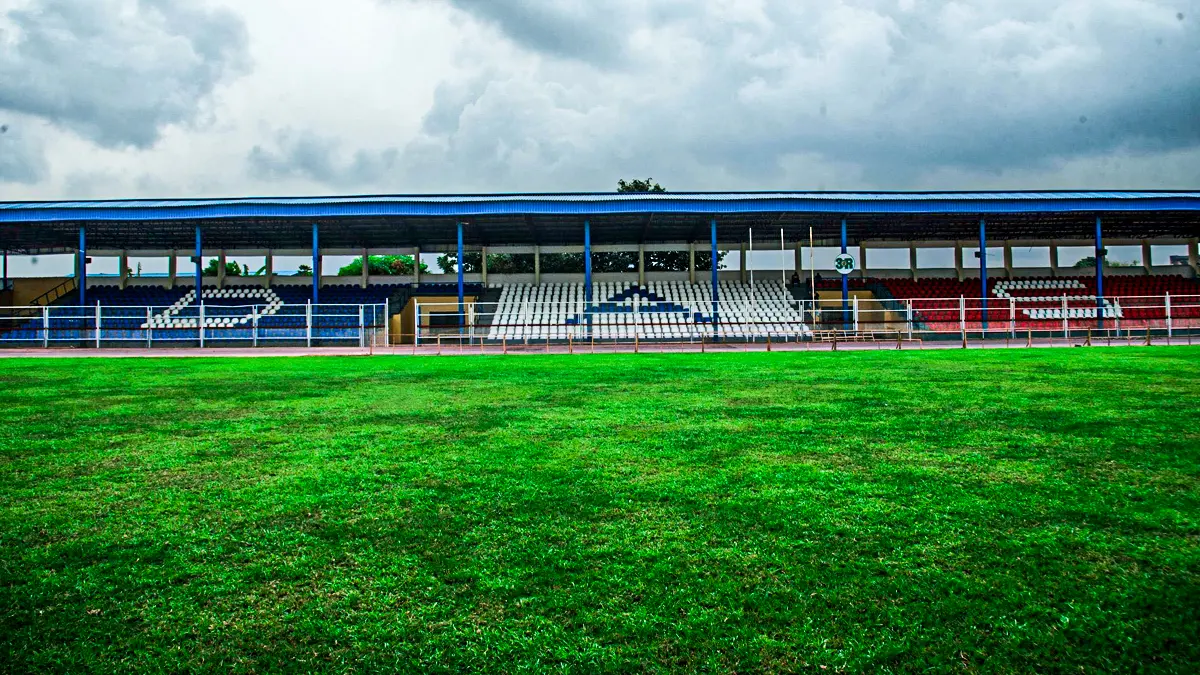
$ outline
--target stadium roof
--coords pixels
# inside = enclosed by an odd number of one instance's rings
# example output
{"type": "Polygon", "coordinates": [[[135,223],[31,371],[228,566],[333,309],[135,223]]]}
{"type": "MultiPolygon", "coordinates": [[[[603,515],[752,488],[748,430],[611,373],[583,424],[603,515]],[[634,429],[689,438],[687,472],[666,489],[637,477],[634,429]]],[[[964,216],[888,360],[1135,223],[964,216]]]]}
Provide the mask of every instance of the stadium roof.
{"type": "Polygon", "coordinates": [[[1200,232],[1200,191],[1095,191],[1091,192],[941,192],[903,193],[793,192],[616,194],[612,193],[371,196],[33,202],[0,202],[0,246],[10,251],[69,250],[77,244],[79,225],[87,227],[89,249],[187,250],[193,245],[195,226],[203,228],[205,248],[246,249],[293,249],[311,246],[311,223],[319,223],[323,249],[442,247],[456,243],[456,222],[464,221],[467,245],[579,245],[583,240],[583,221],[590,220],[594,245],[707,241],[709,219],[718,218],[718,237],[723,244],[743,242],[748,228],[760,228],[765,238],[782,228],[788,241],[807,240],[810,226],[820,241],[838,238],[841,218],[846,218],[850,241],[972,240],[978,236],[978,218],[986,218],[990,240],[1086,239],[1094,236],[1095,217],[1103,217],[1105,237],[1124,239],[1196,237],[1200,232]]]}

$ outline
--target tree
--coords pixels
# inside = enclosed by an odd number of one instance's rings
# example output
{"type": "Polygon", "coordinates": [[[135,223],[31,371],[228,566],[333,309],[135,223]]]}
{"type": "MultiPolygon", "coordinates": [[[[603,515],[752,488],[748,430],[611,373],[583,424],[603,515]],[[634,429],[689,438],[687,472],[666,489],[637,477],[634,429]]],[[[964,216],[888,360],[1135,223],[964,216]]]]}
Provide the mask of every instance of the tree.
{"type": "MultiPolygon", "coordinates": [[[[368,271],[370,275],[381,276],[412,275],[414,270],[414,263],[413,256],[399,255],[389,255],[387,256],[370,256],[368,260],[368,271]]],[[[338,276],[361,276],[362,272],[363,258],[359,256],[338,271],[338,276]]],[[[422,261],[420,268],[422,273],[428,272],[428,266],[422,261]]]]}
{"type": "MultiPolygon", "coordinates": [[[[1135,262],[1124,262],[1116,260],[1110,260],[1106,259],[1104,263],[1106,267],[1121,268],[1140,267],[1140,264],[1135,262]]],[[[1089,256],[1081,259],[1072,266],[1075,268],[1093,268],[1097,265],[1095,256],[1089,256]]]]}
{"type": "Polygon", "coordinates": [[[309,277],[313,276],[313,270],[311,266],[303,264],[298,267],[296,274],[293,276],[302,277],[309,277]]]}
{"type": "Polygon", "coordinates": [[[618,186],[617,193],[666,193],[665,189],[651,178],[644,180],[635,179],[628,181],[620,178],[617,183],[618,186]]]}
{"type": "MultiPolygon", "coordinates": [[[[235,262],[227,261],[225,267],[225,276],[239,277],[243,275],[242,266],[235,262]]],[[[203,272],[204,276],[214,277],[218,276],[219,259],[214,258],[209,261],[203,272]]]]}

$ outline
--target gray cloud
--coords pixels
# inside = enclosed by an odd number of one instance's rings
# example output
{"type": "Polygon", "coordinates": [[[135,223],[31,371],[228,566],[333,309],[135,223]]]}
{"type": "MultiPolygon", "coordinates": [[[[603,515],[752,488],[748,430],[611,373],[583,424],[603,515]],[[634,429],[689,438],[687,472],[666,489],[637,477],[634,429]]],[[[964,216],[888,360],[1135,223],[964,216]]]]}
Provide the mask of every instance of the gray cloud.
{"type": "Polygon", "coordinates": [[[257,178],[275,180],[285,178],[304,178],[328,185],[349,188],[372,184],[386,178],[396,167],[399,154],[394,148],[375,152],[359,150],[347,158],[340,157],[339,144],[336,140],[308,132],[285,131],[277,133],[272,149],[257,144],[249,153],[247,161],[250,173],[257,178]]]}
{"type": "Polygon", "coordinates": [[[27,123],[0,119],[0,174],[0,183],[7,182],[29,184],[38,182],[46,176],[48,169],[41,142],[34,134],[29,132],[27,123]]]}
{"type": "Polygon", "coordinates": [[[424,135],[409,148],[414,159],[468,167],[486,181],[509,179],[527,165],[543,175],[589,174],[571,161],[618,168],[627,155],[657,175],[681,174],[670,165],[686,167],[691,176],[732,176],[749,184],[789,179],[784,167],[796,156],[860,166],[857,176],[871,187],[901,188],[917,183],[921,174],[953,167],[978,176],[1049,167],[1067,160],[1113,153],[1152,153],[1200,146],[1200,37],[1195,0],[1169,3],[1139,0],[987,1],[970,5],[878,0],[850,4],[787,0],[737,4],[670,4],[661,15],[639,10],[633,2],[569,4],[548,0],[526,0],[516,3],[456,0],[454,4],[540,59],[537,67],[507,70],[489,63],[478,66],[473,80],[445,82],[425,122],[424,135]]]}
{"type": "Polygon", "coordinates": [[[35,0],[25,8],[8,10],[5,17],[16,33],[0,43],[0,108],[50,121],[104,147],[148,147],[157,142],[163,126],[193,121],[216,85],[225,78],[245,72],[248,67],[247,33],[241,20],[229,12],[204,9],[194,0],[87,0],[35,0]]]}

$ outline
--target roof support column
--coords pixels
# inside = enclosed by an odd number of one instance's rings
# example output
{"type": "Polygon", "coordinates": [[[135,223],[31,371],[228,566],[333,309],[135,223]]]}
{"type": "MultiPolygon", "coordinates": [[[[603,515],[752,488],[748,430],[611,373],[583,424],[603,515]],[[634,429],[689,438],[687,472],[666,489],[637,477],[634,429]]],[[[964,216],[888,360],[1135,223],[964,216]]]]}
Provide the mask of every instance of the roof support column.
{"type": "Polygon", "coordinates": [[[747,253],[747,246],[745,241],[742,241],[740,247],[740,280],[742,284],[747,284],[747,275],[749,264],[747,253]]]}
{"type": "Polygon", "coordinates": [[[961,241],[955,241],[954,252],[954,262],[957,280],[961,282],[965,279],[963,257],[963,249],[961,241]]]}
{"type": "Polygon", "coordinates": [[[1097,217],[1095,227],[1095,245],[1096,279],[1097,290],[1096,294],[1097,310],[1097,325],[1099,329],[1104,329],[1104,317],[1103,312],[1105,304],[1104,299],[1103,283],[1104,269],[1104,261],[1107,253],[1103,246],[1102,235],[1102,221],[1100,217],[1097,217]]]}
{"type": "Polygon", "coordinates": [[[365,247],[362,252],[362,263],[361,288],[366,289],[369,285],[369,277],[370,273],[369,268],[369,250],[365,247]]]}
{"type": "Polygon", "coordinates": [[[321,275],[320,262],[319,231],[319,227],[317,223],[312,223],[312,265],[311,265],[313,277],[312,292],[312,304],[316,305],[319,304],[319,292],[321,275]]]}
{"type": "Polygon", "coordinates": [[[1147,275],[1151,275],[1153,266],[1152,262],[1152,248],[1150,240],[1145,239],[1141,241],[1142,255],[1142,265],[1147,275]]]}
{"type": "Polygon", "coordinates": [[[273,272],[273,251],[268,249],[265,256],[264,265],[264,272],[265,274],[263,282],[263,286],[268,289],[271,287],[273,272]]]}
{"type": "Polygon", "coordinates": [[[486,246],[481,246],[481,280],[484,287],[486,288],[488,281],[488,254],[486,246]]]}
{"type": "Polygon", "coordinates": [[[688,265],[689,283],[694,285],[696,281],[695,252],[695,242],[689,242],[688,246],[689,260],[688,265]]]}
{"type": "Polygon", "coordinates": [[[638,258],[637,262],[638,278],[638,283],[640,287],[645,287],[646,283],[645,272],[645,253],[643,244],[639,244],[638,249],[638,258]]]}
{"type": "Polygon", "coordinates": [[[1189,241],[1188,248],[1188,258],[1189,264],[1195,275],[1200,276],[1200,239],[1194,238],[1189,241]]]}
{"type": "MultiPolygon", "coordinates": [[[[849,279],[849,275],[845,274],[841,274],[842,297],[843,329],[849,331],[850,327],[849,279]]],[[[842,254],[848,253],[847,228],[846,221],[843,217],[841,221],[841,246],[840,250],[842,254]]]]}
{"type": "Polygon", "coordinates": [[[458,320],[460,329],[465,326],[464,280],[465,262],[465,258],[463,234],[463,222],[457,221],[457,288],[458,320]]]}
{"type": "Polygon", "coordinates": [[[980,218],[979,227],[979,250],[977,254],[979,258],[980,269],[981,287],[982,328],[985,332],[988,327],[988,298],[987,253],[986,220],[980,218]]]}
{"type": "Polygon", "coordinates": [[[128,255],[127,250],[122,250],[119,256],[118,265],[119,263],[119,286],[122,291],[127,287],[129,275],[128,262],[128,255]]]}
{"type": "Polygon", "coordinates": [[[918,259],[917,248],[915,242],[909,242],[909,268],[911,277],[914,281],[918,279],[918,259]]]}
{"type": "Polygon", "coordinates": [[[798,276],[802,276],[804,271],[803,265],[802,242],[796,241],[794,248],[794,273],[798,276]]]}
{"type": "Polygon", "coordinates": [[[1010,280],[1013,276],[1013,267],[1014,269],[1011,241],[1005,240],[1003,246],[1003,260],[1005,271],[1005,277],[1010,280]]]}
{"type": "Polygon", "coordinates": [[[588,337],[592,336],[593,291],[592,284],[592,263],[591,246],[590,221],[584,220],[584,279],[585,313],[587,324],[588,337]]]}
{"type": "Polygon", "coordinates": [[[77,284],[80,298],[79,302],[81,306],[86,306],[87,302],[86,296],[87,276],[87,272],[86,268],[87,262],[86,235],[85,227],[80,225],[79,234],[77,284]]]}
{"type": "Polygon", "coordinates": [[[1057,277],[1059,273],[1059,250],[1056,242],[1051,241],[1048,248],[1049,252],[1049,260],[1051,271],[1051,277],[1057,277]]]}
{"type": "Polygon", "coordinates": [[[217,278],[217,289],[223,289],[225,285],[227,259],[225,250],[221,249],[218,255],[217,278]]]}
{"type": "Polygon", "coordinates": [[[421,252],[419,246],[415,248],[413,256],[413,265],[414,285],[420,285],[421,281],[421,261],[420,263],[421,252]]]}
{"type": "Polygon", "coordinates": [[[167,289],[174,289],[176,284],[177,276],[177,267],[178,263],[176,250],[172,249],[168,261],[168,276],[167,289]]]}
{"type": "Polygon", "coordinates": [[[195,246],[193,259],[194,265],[194,284],[196,299],[198,303],[202,300],[203,276],[203,264],[202,231],[198,224],[195,230],[195,246]]]}
{"type": "Polygon", "coordinates": [[[867,248],[863,242],[860,242],[859,247],[859,253],[860,261],[859,259],[860,277],[865,278],[868,276],[867,269],[868,264],[867,253],[867,248]]]}
{"type": "Polygon", "coordinates": [[[541,285],[541,275],[540,252],[540,245],[534,245],[534,285],[541,285]]]}
{"type": "Polygon", "coordinates": [[[712,218],[710,223],[711,235],[711,281],[712,303],[712,323],[715,336],[719,323],[719,292],[718,247],[717,222],[716,218],[712,218]]]}

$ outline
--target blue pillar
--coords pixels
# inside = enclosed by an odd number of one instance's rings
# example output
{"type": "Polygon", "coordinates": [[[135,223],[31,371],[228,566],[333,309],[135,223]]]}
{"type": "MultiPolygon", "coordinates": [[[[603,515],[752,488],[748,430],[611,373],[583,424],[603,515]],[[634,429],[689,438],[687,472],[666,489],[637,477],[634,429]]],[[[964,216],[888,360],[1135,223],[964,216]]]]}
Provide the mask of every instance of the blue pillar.
{"type": "MultiPolygon", "coordinates": [[[[843,322],[844,330],[850,330],[851,326],[849,300],[849,274],[841,274],[842,294],[843,322]]],[[[846,220],[843,218],[841,222],[841,253],[845,255],[848,251],[847,246],[847,229],[846,220]]]]}
{"type": "Polygon", "coordinates": [[[1100,217],[1096,217],[1095,240],[1096,277],[1097,289],[1097,327],[1103,330],[1104,326],[1103,308],[1104,310],[1103,271],[1105,254],[1102,239],[1102,222],[1100,217]]]}
{"type": "Polygon", "coordinates": [[[196,299],[198,304],[202,297],[202,276],[203,272],[202,255],[202,234],[200,226],[198,224],[195,229],[195,239],[194,264],[196,299]]]}
{"type": "Polygon", "coordinates": [[[719,284],[718,261],[717,221],[714,217],[710,222],[711,236],[711,244],[712,266],[711,271],[712,293],[712,319],[714,330],[719,326],[719,284]]]}
{"type": "Polygon", "coordinates": [[[585,285],[585,317],[588,328],[589,335],[591,334],[592,326],[593,297],[592,280],[592,262],[590,228],[590,221],[585,220],[584,225],[584,263],[585,285]]]}
{"type": "Polygon", "coordinates": [[[320,268],[319,239],[318,226],[317,222],[312,224],[312,271],[313,275],[312,304],[317,305],[319,300],[320,268]]]}
{"type": "Polygon", "coordinates": [[[465,263],[463,233],[463,223],[460,221],[456,223],[457,227],[457,286],[458,320],[460,329],[465,326],[464,282],[464,273],[465,263]]]}
{"type": "Polygon", "coordinates": [[[981,278],[982,320],[982,328],[986,331],[988,327],[988,284],[986,251],[987,245],[985,220],[981,218],[979,226],[979,254],[981,278]]]}
{"type": "Polygon", "coordinates": [[[79,247],[78,254],[79,278],[77,278],[79,294],[79,304],[85,307],[87,303],[86,298],[87,275],[86,271],[87,257],[85,228],[82,225],[79,230],[79,247]]]}

